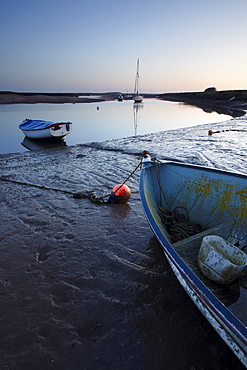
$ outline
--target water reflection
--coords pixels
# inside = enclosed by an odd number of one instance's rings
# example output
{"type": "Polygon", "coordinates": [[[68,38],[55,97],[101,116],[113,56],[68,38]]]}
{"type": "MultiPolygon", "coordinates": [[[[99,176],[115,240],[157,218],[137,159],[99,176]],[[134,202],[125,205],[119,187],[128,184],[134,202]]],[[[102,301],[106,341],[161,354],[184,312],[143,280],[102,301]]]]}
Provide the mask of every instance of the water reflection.
{"type": "Polygon", "coordinates": [[[205,123],[215,123],[229,119],[229,115],[219,114],[212,110],[212,114],[208,114],[198,107],[174,102],[168,102],[156,99],[145,99],[145,109],[140,113],[144,106],[143,104],[133,104],[133,100],[123,100],[122,102],[112,101],[92,103],[70,104],[20,104],[0,105],[0,154],[18,152],[22,152],[26,150],[26,146],[21,145],[24,136],[18,127],[19,123],[26,117],[51,121],[72,121],[75,129],[66,137],[66,141],[69,146],[78,144],[116,139],[136,135],[140,135],[159,132],[164,130],[177,129],[205,123]],[[134,134],[133,131],[133,114],[134,116],[134,134]]]}
{"type": "Polygon", "coordinates": [[[137,136],[138,119],[138,112],[139,110],[144,108],[144,107],[143,103],[134,103],[133,105],[134,121],[134,133],[135,131],[134,135],[137,136]]]}
{"type": "Polygon", "coordinates": [[[27,149],[32,151],[43,150],[58,148],[59,148],[63,147],[67,145],[63,138],[49,139],[44,139],[34,140],[29,138],[25,136],[24,140],[21,143],[21,145],[27,149]]]}
{"type": "Polygon", "coordinates": [[[197,107],[201,109],[205,112],[208,113],[212,113],[214,112],[218,114],[222,114],[230,116],[234,118],[240,117],[246,114],[247,113],[243,110],[239,109],[235,109],[224,107],[219,107],[211,105],[201,104],[193,104],[183,103],[183,104],[197,107]]]}

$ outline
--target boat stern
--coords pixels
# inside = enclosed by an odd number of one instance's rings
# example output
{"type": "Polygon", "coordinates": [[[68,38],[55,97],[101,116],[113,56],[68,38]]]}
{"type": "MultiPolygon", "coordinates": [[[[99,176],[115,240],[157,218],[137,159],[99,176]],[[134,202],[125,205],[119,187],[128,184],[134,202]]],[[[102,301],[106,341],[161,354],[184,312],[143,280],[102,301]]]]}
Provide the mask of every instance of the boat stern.
{"type": "Polygon", "coordinates": [[[52,137],[63,137],[71,133],[72,129],[72,123],[70,122],[66,122],[68,123],[59,123],[55,124],[50,127],[50,132],[52,137]]]}

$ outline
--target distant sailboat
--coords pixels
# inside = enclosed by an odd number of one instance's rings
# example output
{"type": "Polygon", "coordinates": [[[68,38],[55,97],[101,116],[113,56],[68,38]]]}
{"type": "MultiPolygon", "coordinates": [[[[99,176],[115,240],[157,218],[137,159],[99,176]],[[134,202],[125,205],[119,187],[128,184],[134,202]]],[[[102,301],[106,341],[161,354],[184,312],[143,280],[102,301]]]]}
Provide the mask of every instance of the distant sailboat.
{"type": "Polygon", "coordinates": [[[139,90],[138,92],[139,86],[139,58],[137,61],[137,71],[135,81],[134,94],[133,98],[135,103],[139,103],[143,101],[143,96],[139,95],[139,90]]]}

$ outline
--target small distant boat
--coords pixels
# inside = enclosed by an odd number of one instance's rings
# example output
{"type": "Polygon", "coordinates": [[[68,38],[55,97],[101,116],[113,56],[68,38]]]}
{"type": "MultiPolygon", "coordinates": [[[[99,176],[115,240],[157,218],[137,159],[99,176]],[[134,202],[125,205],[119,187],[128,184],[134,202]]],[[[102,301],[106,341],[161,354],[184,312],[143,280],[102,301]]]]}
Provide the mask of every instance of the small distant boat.
{"type": "Polygon", "coordinates": [[[23,132],[26,137],[33,139],[60,138],[65,136],[69,134],[72,130],[72,123],[70,122],[57,122],[57,123],[49,121],[40,120],[36,120],[26,119],[19,126],[19,127],[23,132]]]}
{"type": "Polygon", "coordinates": [[[123,101],[123,96],[124,95],[120,94],[118,96],[118,101],[123,101]]]}
{"type": "Polygon", "coordinates": [[[127,93],[124,97],[125,100],[129,100],[133,99],[133,96],[132,95],[127,93]]]}
{"type": "Polygon", "coordinates": [[[139,103],[143,101],[143,95],[142,97],[139,93],[139,58],[137,61],[137,69],[135,81],[134,93],[133,98],[135,103],[139,103]]]}
{"type": "Polygon", "coordinates": [[[247,367],[247,231],[247,176],[240,174],[188,164],[172,162],[161,162],[146,155],[143,161],[140,182],[140,193],[143,206],[148,222],[161,245],[164,253],[173,271],[181,284],[192,300],[210,323],[243,364],[247,367]]]}

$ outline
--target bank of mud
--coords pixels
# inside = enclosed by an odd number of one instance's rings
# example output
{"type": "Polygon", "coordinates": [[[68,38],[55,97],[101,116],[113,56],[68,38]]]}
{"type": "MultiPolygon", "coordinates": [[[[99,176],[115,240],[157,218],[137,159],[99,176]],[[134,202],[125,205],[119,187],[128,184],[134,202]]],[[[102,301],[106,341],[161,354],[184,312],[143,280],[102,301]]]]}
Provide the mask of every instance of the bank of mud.
{"type": "Polygon", "coordinates": [[[98,205],[85,198],[73,198],[72,193],[92,191],[98,196],[110,193],[113,186],[124,181],[140,161],[143,148],[162,159],[172,159],[246,172],[246,143],[240,130],[245,127],[247,121],[242,118],[213,126],[221,133],[209,136],[208,131],[213,125],[206,125],[142,136],[43,151],[9,154],[0,156],[1,172],[1,246],[0,313],[1,317],[0,369],[118,369],[173,369],[242,370],[243,366],[204,318],[181,287],[170,268],[157,241],[152,234],[143,212],[138,189],[139,169],[127,183],[133,193],[128,204],[98,205]],[[223,132],[226,127],[239,130],[223,132]]]}

